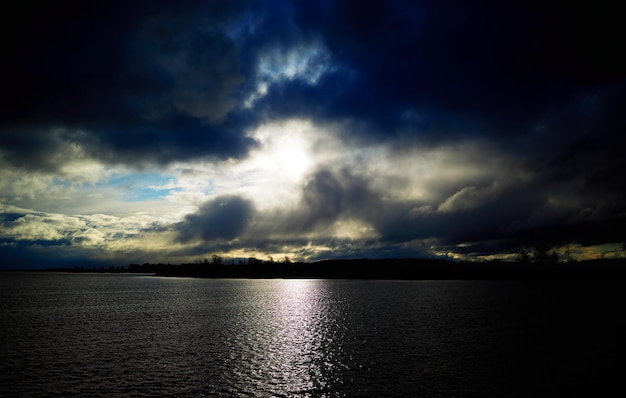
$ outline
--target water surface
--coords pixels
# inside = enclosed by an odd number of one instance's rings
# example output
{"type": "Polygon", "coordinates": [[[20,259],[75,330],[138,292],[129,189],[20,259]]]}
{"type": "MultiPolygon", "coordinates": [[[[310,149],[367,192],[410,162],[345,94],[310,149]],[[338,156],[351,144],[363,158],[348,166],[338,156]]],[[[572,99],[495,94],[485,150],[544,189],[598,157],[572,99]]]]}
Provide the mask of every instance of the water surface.
{"type": "Polygon", "coordinates": [[[564,391],[586,391],[598,393],[607,388],[610,372],[614,367],[618,317],[613,311],[611,284],[603,286],[566,282],[535,283],[510,281],[411,281],[192,279],[112,274],[4,273],[0,275],[0,396],[232,396],[285,397],[424,396],[428,397],[552,395],[564,391]]]}

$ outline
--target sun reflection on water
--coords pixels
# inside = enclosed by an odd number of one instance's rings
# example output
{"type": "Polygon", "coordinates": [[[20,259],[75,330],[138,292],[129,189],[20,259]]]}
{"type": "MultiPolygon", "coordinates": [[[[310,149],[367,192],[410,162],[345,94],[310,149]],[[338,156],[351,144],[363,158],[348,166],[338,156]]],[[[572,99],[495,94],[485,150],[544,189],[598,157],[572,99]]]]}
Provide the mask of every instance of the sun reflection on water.
{"type": "Polygon", "coordinates": [[[272,286],[270,295],[264,297],[265,302],[262,308],[267,308],[266,304],[271,304],[269,312],[255,315],[242,333],[243,350],[248,352],[252,346],[256,355],[239,359],[239,376],[245,378],[248,383],[256,383],[259,390],[272,395],[303,396],[341,396],[342,372],[345,368],[342,362],[342,329],[333,313],[332,303],[324,292],[324,281],[310,280],[278,280],[269,282],[272,286]]]}
{"type": "Polygon", "coordinates": [[[324,392],[328,387],[328,383],[332,381],[334,361],[332,357],[334,353],[328,350],[330,337],[326,334],[331,328],[327,305],[324,301],[324,296],[320,294],[320,284],[314,280],[286,280],[282,282],[283,288],[276,309],[274,319],[278,327],[274,329],[272,340],[273,346],[278,348],[278,372],[273,372],[272,376],[288,382],[302,392],[324,392]]]}

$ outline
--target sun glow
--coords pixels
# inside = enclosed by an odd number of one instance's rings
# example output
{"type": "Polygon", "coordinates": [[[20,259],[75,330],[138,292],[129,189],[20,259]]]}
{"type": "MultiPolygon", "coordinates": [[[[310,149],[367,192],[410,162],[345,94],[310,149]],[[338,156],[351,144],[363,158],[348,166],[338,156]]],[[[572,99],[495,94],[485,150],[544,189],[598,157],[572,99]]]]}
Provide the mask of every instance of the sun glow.
{"type": "Polygon", "coordinates": [[[301,137],[287,136],[288,137],[283,137],[277,141],[273,150],[278,168],[295,180],[301,180],[308,172],[313,165],[313,160],[310,155],[308,146],[301,137]]]}
{"type": "Polygon", "coordinates": [[[315,169],[316,161],[310,136],[313,127],[309,122],[300,120],[291,120],[283,123],[270,123],[262,126],[250,134],[259,144],[258,148],[252,152],[249,158],[237,166],[237,173],[240,177],[246,176],[247,183],[244,190],[252,194],[252,198],[256,198],[262,207],[270,207],[289,199],[293,199],[300,190],[300,185],[304,183],[308,175],[315,169]]]}

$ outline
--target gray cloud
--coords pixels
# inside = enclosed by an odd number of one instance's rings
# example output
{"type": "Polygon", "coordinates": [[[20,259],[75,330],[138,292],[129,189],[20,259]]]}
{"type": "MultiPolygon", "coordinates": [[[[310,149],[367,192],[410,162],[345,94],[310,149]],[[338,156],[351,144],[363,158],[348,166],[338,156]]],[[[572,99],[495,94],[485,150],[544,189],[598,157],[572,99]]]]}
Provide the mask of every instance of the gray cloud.
{"type": "Polygon", "coordinates": [[[1,131],[2,143],[0,147],[0,161],[8,167],[14,167],[28,171],[39,171],[50,174],[61,173],[62,166],[70,162],[83,159],[89,157],[80,143],[85,138],[85,134],[78,130],[70,130],[62,128],[54,128],[39,127],[35,128],[18,128],[1,131]]]}
{"type": "Polygon", "coordinates": [[[127,63],[127,73],[122,81],[137,89],[129,92],[127,101],[131,107],[136,106],[139,114],[149,121],[159,120],[177,112],[212,123],[221,123],[235,105],[233,94],[237,86],[244,81],[240,73],[235,46],[231,39],[220,29],[211,25],[211,21],[200,18],[172,18],[168,15],[160,15],[147,21],[131,45],[133,53],[127,63]]]}
{"type": "Polygon", "coordinates": [[[183,243],[198,240],[203,241],[226,240],[232,240],[238,237],[242,234],[251,221],[254,214],[254,208],[251,202],[241,197],[235,196],[219,196],[207,202],[200,207],[197,212],[187,215],[183,221],[175,225],[175,228],[178,233],[178,240],[183,243]]]}
{"type": "Polygon", "coordinates": [[[348,170],[334,171],[326,168],[322,168],[313,172],[301,189],[299,202],[293,208],[289,207],[270,210],[265,214],[258,214],[253,235],[260,237],[274,234],[281,237],[313,234],[314,237],[320,234],[328,233],[327,229],[332,228],[335,223],[351,219],[362,220],[367,220],[370,214],[375,214],[380,201],[377,194],[370,190],[368,182],[352,174],[348,170]]]}

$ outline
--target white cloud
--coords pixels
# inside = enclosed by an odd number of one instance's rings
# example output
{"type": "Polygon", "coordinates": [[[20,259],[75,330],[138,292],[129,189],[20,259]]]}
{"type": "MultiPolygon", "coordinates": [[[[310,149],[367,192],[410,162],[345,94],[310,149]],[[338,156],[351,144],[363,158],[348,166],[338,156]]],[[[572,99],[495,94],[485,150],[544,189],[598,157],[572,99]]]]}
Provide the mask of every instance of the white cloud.
{"type": "Polygon", "coordinates": [[[486,190],[473,186],[463,187],[439,205],[438,211],[443,212],[450,212],[468,210],[484,204],[489,194],[486,190]]]}
{"type": "Polygon", "coordinates": [[[4,230],[5,237],[11,237],[17,240],[45,240],[49,241],[58,240],[65,238],[67,233],[65,228],[69,225],[63,225],[51,218],[45,216],[33,214],[28,214],[14,221],[10,227],[4,230]]]}
{"type": "Polygon", "coordinates": [[[54,195],[54,192],[50,192],[49,188],[54,184],[54,177],[50,175],[32,174],[10,168],[6,168],[0,171],[0,192],[2,192],[2,200],[6,202],[28,200],[32,200],[40,196],[45,193],[49,195],[54,195]]]}
{"type": "Polygon", "coordinates": [[[295,80],[299,80],[311,86],[315,86],[323,75],[335,71],[337,67],[332,60],[331,54],[321,42],[312,42],[306,44],[302,44],[288,48],[274,47],[259,56],[255,78],[256,84],[254,90],[244,101],[244,107],[251,108],[255,102],[266,95],[271,90],[273,85],[295,80]]]}
{"type": "Polygon", "coordinates": [[[265,249],[272,255],[313,256],[320,250],[327,250],[329,240],[348,246],[366,240],[371,244],[382,237],[374,225],[385,213],[385,204],[404,203],[407,223],[426,214],[471,209],[501,191],[530,177],[516,161],[481,143],[464,143],[442,146],[423,146],[416,142],[397,144],[355,142],[343,139],[354,126],[349,123],[319,124],[307,119],[291,119],[264,123],[247,134],[259,144],[242,160],[231,159],[219,162],[195,161],[172,164],[158,171],[140,171],[117,167],[104,167],[79,156],[56,175],[24,172],[14,169],[0,171],[0,187],[4,188],[2,213],[25,214],[20,218],[3,224],[3,237],[18,240],[38,240],[61,241],[75,249],[98,250],[97,256],[120,256],[124,253],[145,253],[148,261],[156,255],[183,261],[193,260],[184,254],[224,250],[232,254],[241,251],[259,253],[238,245],[250,242],[281,240],[286,243],[265,249]],[[195,242],[178,243],[174,225],[208,201],[220,195],[236,195],[251,201],[255,208],[254,219],[244,232],[239,243],[220,249],[207,245],[195,247],[195,242]],[[363,213],[367,210],[349,211],[350,204],[340,204],[336,213],[328,213],[328,219],[306,230],[285,232],[285,226],[271,225],[291,214],[305,223],[307,211],[300,208],[307,185],[321,169],[338,178],[339,188],[346,193],[352,183],[363,184],[364,193],[376,197],[380,206],[372,211],[381,212],[368,221],[363,213]],[[303,239],[313,242],[309,248],[300,248],[303,239]],[[80,180],[77,176],[84,172],[91,177],[80,180]]]}

